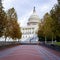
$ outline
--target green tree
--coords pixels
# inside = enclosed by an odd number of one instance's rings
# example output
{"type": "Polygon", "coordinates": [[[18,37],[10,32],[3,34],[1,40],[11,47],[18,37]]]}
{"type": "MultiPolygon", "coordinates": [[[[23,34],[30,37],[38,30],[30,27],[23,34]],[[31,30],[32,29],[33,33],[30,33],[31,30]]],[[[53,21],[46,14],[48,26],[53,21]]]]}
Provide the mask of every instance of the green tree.
{"type": "MultiPolygon", "coordinates": [[[[51,16],[55,23],[54,25],[55,31],[56,36],[59,36],[60,38],[60,9],[59,5],[55,5],[54,7],[55,8],[50,11],[51,16]]],[[[53,31],[54,31],[54,30],[53,29],[53,31]]]]}
{"type": "Polygon", "coordinates": [[[52,18],[50,15],[51,14],[46,14],[45,19],[44,17],[45,21],[44,27],[45,25],[44,30],[45,28],[45,34],[48,38],[52,38],[52,42],[53,44],[53,39],[56,39],[57,31],[56,27],[57,29],[57,21],[56,21],[53,19],[52,18]]]}
{"type": "Polygon", "coordinates": [[[43,41],[41,40],[45,41],[43,39],[44,37],[43,30],[43,26],[42,21],[39,25],[38,34],[37,32],[39,39],[39,41],[43,41]]]}
{"type": "Polygon", "coordinates": [[[46,13],[44,16],[42,25],[40,25],[40,30],[38,31],[38,35],[45,37],[45,44],[47,40],[47,38],[52,39],[52,44],[53,42],[53,40],[56,36],[56,31],[55,33],[56,29],[55,28],[56,26],[55,22],[50,15],[51,14],[46,13]]]}
{"type": "Polygon", "coordinates": [[[40,26],[39,24],[38,37],[42,36],[45,37],[45,43],[47,39],[47,38],[52,39],[52,43],[53,43],[53,39],[56,39],[56,37],[60,37],[60,5],[58,3],[57,6],[56,4],[50,12],[50,14],[46,13],[43,18],[43,23],[41,22],[40,26]]]}

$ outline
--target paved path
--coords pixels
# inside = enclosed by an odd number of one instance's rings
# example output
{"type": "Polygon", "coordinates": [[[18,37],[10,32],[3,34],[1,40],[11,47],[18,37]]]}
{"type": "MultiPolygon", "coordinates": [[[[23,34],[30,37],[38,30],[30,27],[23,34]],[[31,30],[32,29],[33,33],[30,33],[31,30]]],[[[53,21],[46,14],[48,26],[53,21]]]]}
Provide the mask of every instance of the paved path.
{"type": "Polygon", "coordinates": [[[56,55],[47,49],[41,46],[35,45],[21,45],[11,48],[1,51],[0,52],[0,60],[60,60],[60,57],[56,55]]]}

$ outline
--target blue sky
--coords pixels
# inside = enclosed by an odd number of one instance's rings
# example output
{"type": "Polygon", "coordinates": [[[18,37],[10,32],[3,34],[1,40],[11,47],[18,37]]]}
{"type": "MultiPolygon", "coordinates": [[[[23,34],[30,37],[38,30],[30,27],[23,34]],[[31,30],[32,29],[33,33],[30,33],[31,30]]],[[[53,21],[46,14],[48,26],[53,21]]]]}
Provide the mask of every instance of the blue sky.
{"type": "Polygon", "coordinates": [[[18,21],[22,27],[23,26],[26,25],[26,24],[28,20],[28,19],[32,13],[33,11],[33,7],[35,6],[36,7],[36,11],[40,18],[42,18],[45,13],[50,11],[54,5],[55,4],[57,3],[57,0],[3,0],[3,5],[6,11],[10,8],[13,7],[14,7],[17,13],[18,17],[18,21]]]}

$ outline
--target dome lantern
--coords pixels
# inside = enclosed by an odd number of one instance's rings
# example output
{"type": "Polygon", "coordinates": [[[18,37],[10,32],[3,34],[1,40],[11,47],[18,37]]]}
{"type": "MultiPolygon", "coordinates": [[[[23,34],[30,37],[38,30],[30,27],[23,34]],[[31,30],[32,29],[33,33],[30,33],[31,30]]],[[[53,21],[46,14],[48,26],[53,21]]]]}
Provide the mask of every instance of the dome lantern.
{"type": "Polygon", "coordinates": [[[35,11],[35,6],[34,5],[33,13],[37,11],[35,11]]]}

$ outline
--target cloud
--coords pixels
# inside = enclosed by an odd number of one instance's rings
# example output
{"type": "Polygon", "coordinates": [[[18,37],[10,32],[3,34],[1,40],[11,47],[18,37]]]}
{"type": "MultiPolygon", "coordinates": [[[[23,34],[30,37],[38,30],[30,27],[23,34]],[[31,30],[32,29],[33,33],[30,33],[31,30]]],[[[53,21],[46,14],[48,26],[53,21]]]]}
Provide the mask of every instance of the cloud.
{"type": "Polygon", "coordinates": [[[9,0],[3,0],[3,5],[5,9],[6,10],[7,10],[13,6],[12,2],[14,1],[12,0],[13,1],[9,0]]]}
{"type": "Polygon", "coordinates": [[[55,4],[57,4],[57,0],[44,0],[45,1],[43,2],[43,0],[40,2],[42,2],[44,3],[39,4],[41,3],[38,4],[37,8],[37,12],[41,19],[43,17],[45,13],[50,11],[55,4]]]}
{"type": "Polygon", "coordinates": [[[18,17],[18,22],[20,23],[21,21],[21,26],[24,25],[22,26],[26,25],[27,22],[29,17],[30,16],[34,6],[36,7],[37,14],[38,14],[41,19],[45,13],[50,11],[54,5],[55,4],[57,3],[57,0],[3,0],[3,5],[5,9],[6,10],[7,10],[12,7],[14,7],[17,13],[18,17]]]}
{"type": "Polygon", "coordinates": [[[32,14],[32,11],[26,14],[20,18],[19,17],[18,22],[21,22],[21,26],[26,26],[30,15],[32,14]]]}

